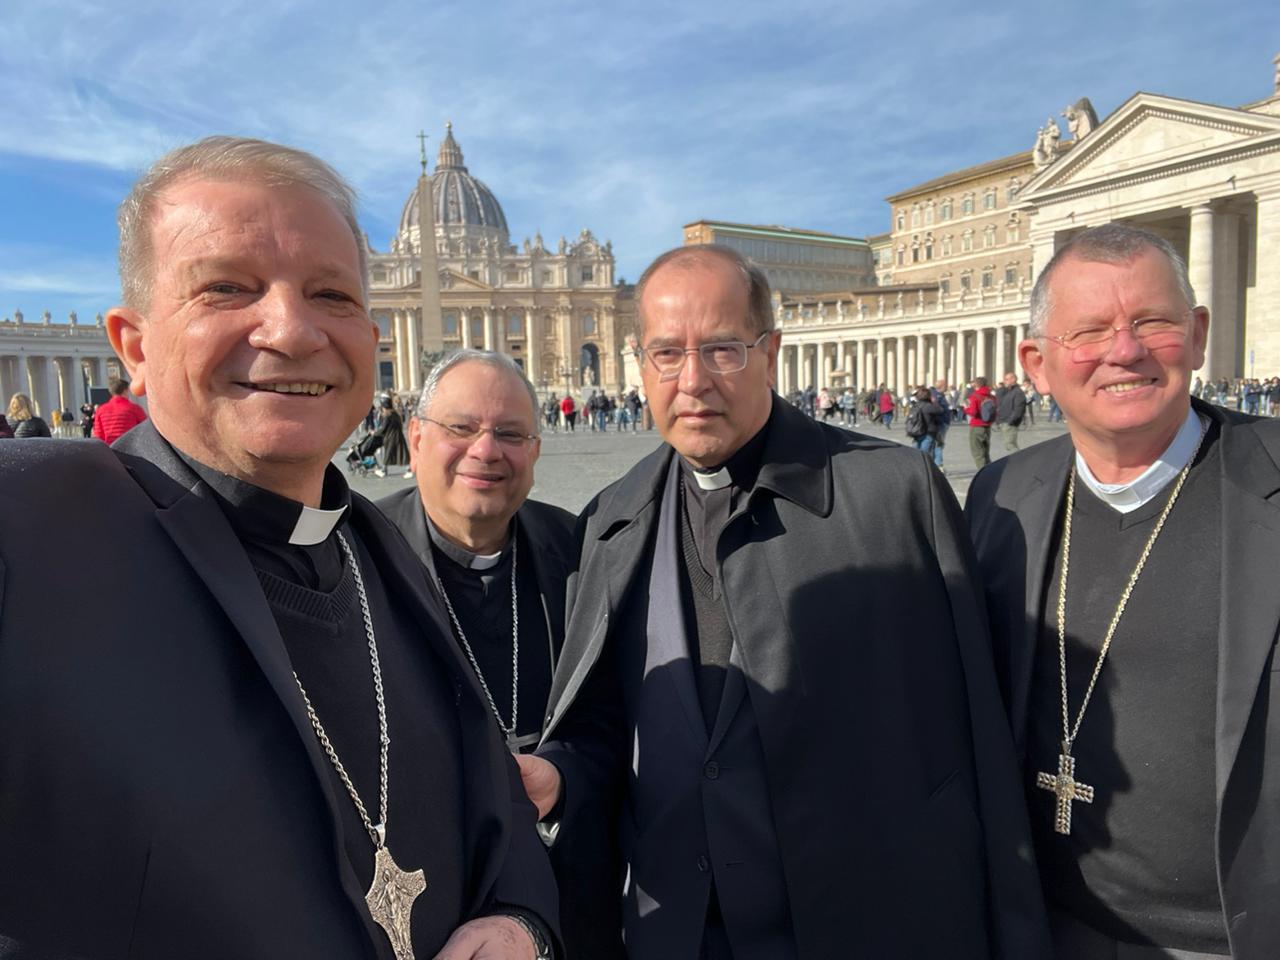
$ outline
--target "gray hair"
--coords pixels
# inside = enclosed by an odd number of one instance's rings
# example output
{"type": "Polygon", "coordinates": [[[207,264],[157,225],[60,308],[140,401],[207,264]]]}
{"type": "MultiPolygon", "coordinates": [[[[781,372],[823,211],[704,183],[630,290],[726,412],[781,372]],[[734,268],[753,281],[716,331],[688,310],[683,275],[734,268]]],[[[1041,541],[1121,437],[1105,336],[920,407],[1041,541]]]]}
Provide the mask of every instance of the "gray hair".
{"type": "Polygon", "coordinates": [[[356,217],[356,192],[335,170],[319,158],[298,149],[261,140],[221,135],[209,137],[173,150],[158,159],[136,183],[117,211],[120,236],[119,266],[124,304],[141,311],[150,307],[154,269],[150,229],[160,194],[183,178],[254,182],[274,186],[298,185],[308,187],[332,203],[347,224],[356,243],[363,300],[367,307],[367,246],[356,217]]]}
{"type": "Polygon", "coordinates": [[[760,267],[733,248],[720,244],[692,244],[674,248],[661,254],[646,268],[636,285],[634,295],[640,317],[642,332],[644,328],[643,295],[648,282],[657,271],[668,264],[688,269],[697,266],[705,266],[713,257],[727,262],[739,271],[747,290],[749,327],[755,334],[762,334],[775,328],[769,281],[760,267]]]}
{"type": "Polygon", "coordinates": [[[419,419],[425,418],[440,382],[450,370],[467,363],[480,363],[506,372],[518,378],[528,393],[531,404],[533,433],[539,433],[541,407],[535,389],[520,366],[512,359],[503,353],[469,348],[459,348],[448,354],[430,370],[425,381],[414,415],[419,419]]]}
{"type": "Polygon", "coordinates": [[[1189,280],[1186,262],[1167,240],[1147,230],[1120,223],[1109,223],[1082,231],[1056,251],[1037,279],[1031,294],[1029,332],[1032,338],[1043,338],[1046,334],[1051,306],[1050,282],[1054,271],[1063,260],[1073,258],[1085,261],[1118,264],[1128,263],[1147,250],[1154,250],[1165,258],[1174,274],[1178,288],[1189,310],[1197,305],[1195,294],[1189,280]]]}

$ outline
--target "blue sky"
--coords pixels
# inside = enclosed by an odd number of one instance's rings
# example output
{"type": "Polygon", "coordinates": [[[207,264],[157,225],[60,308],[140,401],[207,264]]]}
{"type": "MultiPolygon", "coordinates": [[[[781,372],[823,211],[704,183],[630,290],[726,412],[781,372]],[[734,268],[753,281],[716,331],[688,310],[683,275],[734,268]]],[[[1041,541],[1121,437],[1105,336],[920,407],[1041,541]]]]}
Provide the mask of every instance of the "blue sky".
{"type": "Polygon", "coordinates": [[[1280,4],[1251,0],[1235,3],[1137,2],[960,6],[945,2],[754,2],[569,3],[316,2],[227,0],[204,8],[173,2],[6,0],[0,19],[0,316],[79,313],[82,322],[116,301],[114,208],[143,167],[166,149],[213,132],[258,136],[312,149],[349,177],[362,195],[362,221],[376,248],[386,249],[417,173],[417,131],[426,129],[431,158],[450,119],[471,172],[489,185],[504,207],[515,243],[539,229],[548,243],[586,227],[613,241],[619,275],[634,279],[652,256],[680,242],[682,224],[700,218],[783,224],[861,236],[888,229],[886,195],[951,170],[1030,148],[1038,125],[1084,95],[1104,117],[1138,90],[1236,106],[1272,93],[1272,58],[1280,49],[1280,4]]]}

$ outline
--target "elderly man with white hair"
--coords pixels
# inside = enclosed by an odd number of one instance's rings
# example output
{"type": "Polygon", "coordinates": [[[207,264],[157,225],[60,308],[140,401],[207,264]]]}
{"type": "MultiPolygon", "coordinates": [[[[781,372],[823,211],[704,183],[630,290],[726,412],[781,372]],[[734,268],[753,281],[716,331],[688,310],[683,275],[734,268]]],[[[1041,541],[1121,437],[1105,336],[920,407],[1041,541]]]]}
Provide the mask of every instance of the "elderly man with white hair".
{"type": "Polygon", "coordinates": [[[1210,313],[1196,301],[1182,258],[1164,238],[1129,225],[1109,224],[1084,231],[1059,248],[1032,291],[1031,337],[1018,347],[1022,364],[1041,393],[1051,393],[1066,416],[1070,434],[999,460],[976,476],[965,505],[986,591],[998,666],[1010,715],[1057,956],[1062,960],[1203,960],[1218,957],[1267,960],[1280,956],[1280,925],[1274,905],[1280,890],[1280,715],[1270,704],[1280,693],[1275,647],[1280,618],[1280,425],[1205,404],[1189,395],[1193,372],[1204,360],[1210,313]]]}
{"type": "Polygon", "coordinates": [[[532,958],[553,952],[557,907],[552,876],[513,762],[496,735],[483,696],[452,639],[444,605],[399,534],[371,504],[351,492],[330,459],[370,406],[377,334],[366,308],[365,251],[349,188],[326,164],[301,151],[253,140],[213,137],[165,155],[144,175],[120,209],[123,304],[106,316],[108,336],[152,416],[110,447],[81,440],[50,448],[19,440],[6,449],[0,483],[0,955],[17,957],[258,958],[532,958]],[[57,595],[47,572],[64,558],[105,552],[88,593],[57,595]]]}

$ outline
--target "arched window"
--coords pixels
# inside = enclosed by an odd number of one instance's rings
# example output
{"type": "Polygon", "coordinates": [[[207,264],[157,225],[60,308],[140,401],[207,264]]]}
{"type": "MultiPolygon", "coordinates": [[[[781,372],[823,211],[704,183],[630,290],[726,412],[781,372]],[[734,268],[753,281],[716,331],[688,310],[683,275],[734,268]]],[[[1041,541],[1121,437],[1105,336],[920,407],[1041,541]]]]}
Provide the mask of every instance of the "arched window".
{"type": "Polygon", "coordinates": [[[508,324],[507,331],[509,336],[520,337],[524,335],[524,317],[522,312],[514,310],[508,314],[508,324]]]}
{"type": "Polygon", "coordinates": [[[444,336],[451,337],[458,337],[458,316],[456,312],[452,311],[447,311],[442,315],[443,332],[444,336]]]}

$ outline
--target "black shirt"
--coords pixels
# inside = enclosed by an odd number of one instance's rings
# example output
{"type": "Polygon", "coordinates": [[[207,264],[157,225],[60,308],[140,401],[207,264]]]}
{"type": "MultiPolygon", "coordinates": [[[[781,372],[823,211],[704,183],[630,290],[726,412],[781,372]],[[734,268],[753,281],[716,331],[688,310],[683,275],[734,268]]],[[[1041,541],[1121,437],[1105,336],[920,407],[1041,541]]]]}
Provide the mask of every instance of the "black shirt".
{"type": "MultiPolygon", "coordinates": [[[[1052,567],[1041,604],[1041,623],[1031,693],[1026,782],[1033,837],[1049,904],[1118,941],[1217,954],[1229,953],[1215,864],[1215,729],[1220,595],[1220,455],[1217,426],[1213,424],[1126,607],[1075,742],[1076,780],[1095,787],[1094,803],[1073,802],[1071,835],[1053,832],[1054,794],[1034,785],[1037,771],[1056,773],[1062,733],[1057,605],[1061,567],[1061,518],[1055,529],[1052,567]]],[[[1138,558],[1176,483],[1127,515],[1113,510],[1077,479],[1066,612],[1070,722],[1074,724],[1109,623],[1138,558]]]]}
{"type": "Polygon", "coordinates": [[[690,645],[690,655],[707,732],[713,730],[727,673],[733,639],[722,595],[717,550],[720,537],[732,516],[747,503],[758,473],[768,427],[768,423],[722,465],[730,479],[729,484],[718,489],[704,489],[697,482],[695,468],[681,458],[681,551],[680,580],[686,632],[690,645]]]}
{"type": "MultiPolygon", "coordinates": [[[[449,598],[503,724],[512,724],[512,656],[513,632],[511,578],[513,556],[510,539],[496,564],[483,570],[473,568],[465,551],[442,543],[436,530],[430,528],[435,569],[443,590],[449,598]]],[[[534,568],[535,558],[527,538],[522,533],[517,522],[512,522],[519,542],[515,555],[517,604],[519,620],[519,686],[517,736],[530,741],[519,752],[535,750],[550,690],[553,667],[548,627],[534,568]]]]}
{"type": "MultiPolygon", "coordinates": [[[[332,534],[313,547],[288,544],[303,505],[219,472],[182,455],[213,491],[255,568],[294,669],[373,823],[379,820],[379,732],[368,640],[353,574],[335,534],[341,530],[357,557],[373,621],[384,687],[389,738],[387,846],[402,870],[424,869],[429,888],[414,904],[411,932],[417,956],[433,956],[462,922],[468,880],[463,837],[460,737],[455,708],[457,691],[425,644],[413,642],[420,628],[388,594],[370,555],[344,515],[332,534]]],[[[327,773],[340,817],[341,848],[363,889],[369,889],[373,876],[374,845],[340,777],[329,763],[327,773]]],[[[339,470],[327,468],[321,507],[336,510],[350,503],[350,492],[339,470]]],[[[375,940],[380,958],[393,957],[388,939],[375,940]]]]}

